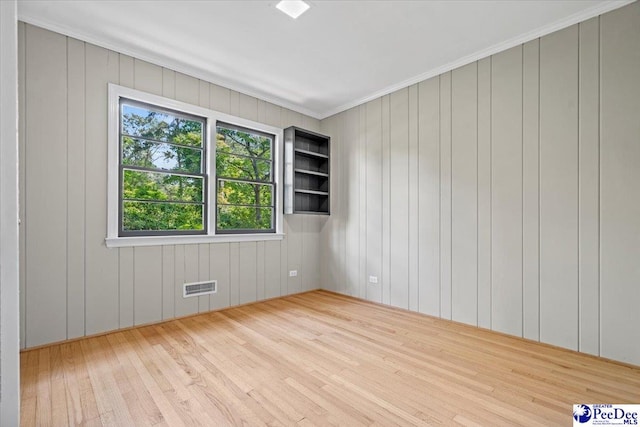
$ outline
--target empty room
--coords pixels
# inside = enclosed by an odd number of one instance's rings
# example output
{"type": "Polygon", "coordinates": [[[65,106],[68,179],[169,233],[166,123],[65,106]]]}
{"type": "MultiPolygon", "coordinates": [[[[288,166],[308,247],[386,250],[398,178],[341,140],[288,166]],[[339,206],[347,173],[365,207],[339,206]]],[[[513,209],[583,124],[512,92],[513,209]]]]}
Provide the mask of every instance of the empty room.
{"type": "Polygon", "coordinates": [[[0,5],[0,233],[0,426],[486,426],[637,425],[640,415],[640,2],[627,0],[487,1],[57,1],[1,0],[0,5]]]}

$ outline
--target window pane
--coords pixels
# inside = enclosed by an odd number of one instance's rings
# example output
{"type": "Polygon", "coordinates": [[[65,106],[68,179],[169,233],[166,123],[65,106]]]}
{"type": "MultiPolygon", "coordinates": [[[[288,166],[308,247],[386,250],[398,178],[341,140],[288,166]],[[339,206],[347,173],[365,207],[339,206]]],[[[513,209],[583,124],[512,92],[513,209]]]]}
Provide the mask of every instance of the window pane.
{"type": "Polygon", "coordinates": [[[272,186],[263,184],[253,184],[241,182],[218,180],[218,203],[225,204],[247,205],[264,206],[272,206],[272,186]]]}
{"type": "Polygon", "coordinates": [[[122,229],[125,231],[150,231],[191,230],[203,230],[203,216],[204,206],[196,204],[163,203],[124,201],[123,208],[122,229]]]}
{"type": "Polygon", "coordinates": [[[243,230],[272,230],[274,196],[272,150],[274,138],[256,131],[235,128],[231,125],[219,124],[217,128],[216,151],[216,171],[218,180],[217,193],[217,229],[222,231],[243,230]],[[254,182],[238,182],[240,181],[256,181],[254,182]]]}
{"type": "Polygon", "coordinates": [[[273,208],[260,208],[236,206],[226,206],[218,205],[217,228],[220,230],[268,230],[272,229],[273,208]]]}
{"type": "Polygon", "coordinates": [[[123,134],[179,144],[191,146],[202,147],[203,139],[203,122],[196,120],[190,120],[170,113],[136,105],[130,105],[124,102],[122,105],[122,130],[123,134]]]}
{"type": "Polygon", "coordinates": [[[222,126],[217,126],[217,138],[216,145],[218,153],[229,153],[252,157],[256,157],[264,159],[271,159],[271,147],[272,139],[263,135],[226,128],[222,126]]]}
{"type": "Polygon", "coordinates": [[[246,158],[224,153],[217,153],[216,163],[217,173],[219,177],[244,179],[251,180],[269,182],[271,181],[271,171],[272,163],[269,161],[246,158]]]}
{"type": "Polygon", "coordinates": [[[123,179],[123,199],[133,199],[156,200],[162,201],[167,200],[193,202],[203,202],[203,183],[204,179],[201,177],[193,177],[156,172],[137,171],[125,169],[123,179]]]}
{"type": "Polygon", "coordinates": [[[200,173],[202,169],[202,151],[198,149],[177,146],[164,143],[159,143],[141,139],[135,139],[130,137],[124,136],[122,140],[122,164],[127,165],[158,169],[200,173]]]}

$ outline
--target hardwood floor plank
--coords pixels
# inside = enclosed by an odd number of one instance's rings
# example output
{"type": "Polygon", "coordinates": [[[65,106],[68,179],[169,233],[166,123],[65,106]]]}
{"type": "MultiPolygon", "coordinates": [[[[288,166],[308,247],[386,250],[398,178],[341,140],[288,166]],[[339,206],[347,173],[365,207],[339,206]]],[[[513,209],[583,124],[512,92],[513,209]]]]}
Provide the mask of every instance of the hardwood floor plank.
{"type": "Polygon", "coordinates": [[[343,406],[340,401],[336,402],[332,402],[332,396],[328,395],[325,396],[321,388],[316,388],[312,385],[306,386],[292,378],[286,378],[285,383],[324,409],[327,416],[328,423],[339,425],[346,425],[355,427],[368,425],[369,421],[360,412],[355,410],[355,408],[343,406]]]}
{"type": "Polygon", "coordinates": [[[63,425],[69,422],[68,417],[66,384],[65,384],[63,360],[61,354],[61,346],[56,346],[51,348],[50,357],[51,383],[51,401],[52,411],[51,415],[52,419],[52,423],[54,426],[63,425]]]}
{"type": "Polygon", "coordinates": [[[27,351],[21,354],[21,417],[23,426],[71,425],[96,426],[316,426],[387,426],[458,425],[466,426],[559,425],[570,424],[572,403],[637,403],[640,393],[640,368],[489,331],[323,291],[315,291],[133,329],[27,351]]]}
{"type": "Polygon", "coordinates": [[[71,342],[60,346],[62,361],[64,368],[64,391],[67,401],[67,423],[70,425],[77,425],[83,423],[83,415],[82,400],[80,392],[81,388],[76,375],[76,363],[73,352],[71,350],[72,346],[71,342]]]}
{"type": "Polygon", "coordinates": [[[52,372],[50,368],[50,348],[44,348],[38,359],[39,361],[38,365],[37,384],[36,410],[35,423],[39,426],[48,426],[52,424],[52,413],[51,408],[52,404],[51,391],[51,380],[52,372]]]}
{"type": "Polygon", "coordinates": [[[137,367],[138,370],[145,379],[147,387],[161,404],[159,406],[164,418],[169,421],[173,421],[171,425],[181,425],[181,424],[193,426],[204,425],[205,418],[202,422],[198,417],[199,414],[194,414],[189,407],[189,393],[182,389],[176,390],[165,375],[161,364],[156,361],[154,348],[151,343],[141,334],[139,330],[128,331],[125,335],[129,346],[136,352],[132,357],[139,360],[142,365],[137,367]]]}
{"type": "Polygon", "coordinates": [[[104,425],[132,424],[133,420],[118,384],[110,369],[111,364],[108,358],[108,343],[105,336],[95,338],[81,341],[81,346],[84,357],[87,361],[87,369],[101,420],[104,425]]]}
{"type": "Polygon", "coordinates": [[[112,365],[112,371],[117,372],[116,379],[119,383],[118,387],[120,388],[130,410],[135,419],[140,419],[144,421],[142,424],[152,426],[162,422],[164,418],[151,396],[150,392],[143,382],[134,365],[130,362],[129,355],[129,350],[125,345],[122,338],[123,333],[116,333],[105,336],[114,352],[109,359],[117,363],[117,367],[112,365]]]}
{"type": "Polygon", "coordinates": [[[76,377],[78,383],[82,412],[82,420],[100,420],[100,415],[97,404],[95,395],[87,367],[87,361],[85,360],[80,340],[75,342],[70,343],[71,349],[70,351],[73,355],[72,363],[74,364],[76,377]]]}
{"type": "Polygon", "coordinates": [[[36,421],[37,401],[37,397],[38,393],[37,388],[38,381],[37,381],[39,357],[40,352],[34,351],[21,353],[20,361],[21,379],[21,423],[28,425],[35,425],[36,421]]]}
{"type": "MultiPolygon", "coordinates": [[[[150,356],[155,362],[162,373],[170,385],[170,390],[167,391],[172,398],[172,400],[177,402],[176,409],[181,410],[181,416],[192,422],[199,422],[194,425],[216,425],[214,418],[219,420],[217,416],[212,419],[210,413],[203,408],[198,399],[194,393],[195,389],[188,388],[192,382],[191,374],[175,363],[175,359],[167,352],[162,344],[158,343],[151,346],[150,356]]],[[[143,334],[147,339],[152,338],[158,341],[159,334],[149,334],[150,329],[144,328],[132,331],[142,336],[143,334]]]]}
{"type": "Polygon", "coordinates": [[[138,376],[141,383],[139,387],[144,387],[153,401],[163,421],[170,425],[179,425],[182,421],[168,400],[158,384],[154,380],[152,374],[148,371],[146,366],[139,356],[136,350],[131,344],[127,338],[126,333],[122,334],[114,334],[122,349],[126,354],[128,361],[124,362],[129,364],[135,371],[138,376]]]}

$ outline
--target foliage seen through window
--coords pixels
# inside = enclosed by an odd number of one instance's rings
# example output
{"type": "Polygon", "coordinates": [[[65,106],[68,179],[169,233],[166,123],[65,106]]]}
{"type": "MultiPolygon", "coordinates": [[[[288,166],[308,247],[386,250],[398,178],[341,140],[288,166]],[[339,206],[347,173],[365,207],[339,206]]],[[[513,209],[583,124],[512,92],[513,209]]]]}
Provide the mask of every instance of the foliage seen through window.
{"type": "Polygon", "coordinates": [[[218,123],[216,138],[217,207],[217,231],[224,232],[253,231],[255,232],[274,231],[274,195],[273,162],[272,154],[273,146],[273,136],[226,124],[218,123]]]}
{"type": "Polygon", "coordinates": [[[205,123],[203,119],[157,109],[149,105],[121,100],[120,140],[121,144],[120,172],[121,186],[121,234],[153,234],[171,232],[192,234],[205,232],[206,205],[204,196],[206,190],[204,160],[205,152],[204,135],[205,123]]]}

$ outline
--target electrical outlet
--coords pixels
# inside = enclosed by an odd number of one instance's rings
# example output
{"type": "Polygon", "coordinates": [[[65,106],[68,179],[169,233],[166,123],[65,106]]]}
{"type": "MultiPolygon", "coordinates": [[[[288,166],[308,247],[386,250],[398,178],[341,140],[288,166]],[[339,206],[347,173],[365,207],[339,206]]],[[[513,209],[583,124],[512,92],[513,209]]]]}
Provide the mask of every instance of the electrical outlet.
{"type": "Polygon", "coordinates": [[[373,284],[377,284],[378,282],[378,277],[376,276],[369,276],[369,283],[373,284]]]}
{"type": "Polygon", "coordinates": [[[289,273],[289,277],[296,277],[298,272],[296,271],[298,270],[290,270],[289,273]]]}

